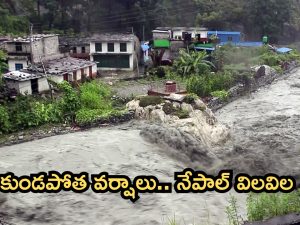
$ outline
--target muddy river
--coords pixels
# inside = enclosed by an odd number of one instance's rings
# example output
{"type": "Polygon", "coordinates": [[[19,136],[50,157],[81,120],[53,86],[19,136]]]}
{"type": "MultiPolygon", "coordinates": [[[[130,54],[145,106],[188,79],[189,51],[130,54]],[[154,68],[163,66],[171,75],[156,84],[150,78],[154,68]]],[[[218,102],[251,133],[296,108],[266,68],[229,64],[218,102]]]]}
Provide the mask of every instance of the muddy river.
{"type": "MultiPolygon", "coordinates": [[[[55,225],[72,225],[76,224],[85,225],[157,225],[163,225],[167,224],[168,219],[176,217],[177,221],[183,224],[226,224],[227,220],[225,211],[229,194],[206,193],[202,194],[141,194],[140,200],[134,204],[121,198],[119,194],[97,194],[90,191],[83,194],[68,193],[64,192],[57,194],[0,194],[0,215],[4,216],[7,222],[17,225],[36,225],[40,224],[55,225]]],[[[212,165],[208,170],[228,169],[256,174],[271,172],[282,174],[300,176],[300,70],[295,70],[292,74],[274,82],[271,86],[238,100],[226,106],[217,113],[218,120],[231,127],[231,139],[225,144],[212,150],[219,159],[217,165],[212,165]]],[[[48,138],[41,140],[0,149],[0,173],[13,172],[17,175],[21,175],[51,170],[79,172],[98,173],[105,171],[114,174],[124,174],[132,178],[138,175],[154,175],[164,182],[172,182],[174,172],[183,170],[188,164],[175,157],[170,157],[169,149],[147,141],[140,134],[140,130],[135,126],[128,124],[118,127],[99,129],[95,129],[83,132],[48,138]]],[[[241,214],[245,217],[245,202],[246,196],[231,192],[238,198],[241,214]]]]}

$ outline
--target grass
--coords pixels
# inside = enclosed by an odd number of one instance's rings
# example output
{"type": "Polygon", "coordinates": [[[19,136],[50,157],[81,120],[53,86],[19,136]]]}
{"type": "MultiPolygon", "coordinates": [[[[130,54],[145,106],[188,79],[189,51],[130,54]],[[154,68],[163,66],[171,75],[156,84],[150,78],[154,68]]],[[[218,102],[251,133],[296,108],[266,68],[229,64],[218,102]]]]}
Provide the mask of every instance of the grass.
{"type": "Polygon", "coordinates": [[[247,201],[247,212],[249,221],[258,221],[272,218],[277,216],[281,216],[293,213],[300,213],[300,190],[289,193],[283,193],[269,194],[265,193],[259,194],[249,194],[247,201]]]}

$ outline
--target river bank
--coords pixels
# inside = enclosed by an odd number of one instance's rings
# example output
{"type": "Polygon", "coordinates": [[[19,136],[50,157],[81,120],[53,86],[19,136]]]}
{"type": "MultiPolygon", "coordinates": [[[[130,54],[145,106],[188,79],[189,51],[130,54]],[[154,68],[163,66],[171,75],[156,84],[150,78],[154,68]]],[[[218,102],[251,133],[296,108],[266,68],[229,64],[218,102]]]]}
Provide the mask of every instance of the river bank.
{"type": "MultiPolygon", "coordinates": [[[[58,124],[52,125],[50,124],[42,126],[38,128],[33,128],[19,132],[14,133],[5,135],[0,135],[0,147],[23,143],[63,134],[72,133],[92,128],[98,127],[102,127],[113,126],[127,122],[135,118],[132,112],[130,112],[120,116],[114,116],[107,119],[96,121],[91,124],[87,124],[81,127],[64,124],[58,124]]],[[[260,88],[271,84],[275,80],[281,77],[286,76],[294,69],[298,66],[294,61],[290,65],[287,71],[282,74],[273,72],[254,81],[250,85],[250,89],[245,89],[245,87],[241,85],[235,86],[229,90],[229,97],[225,102],[218,98],[214,98],[207,102],[208,107],[215,112],[230,103],[244,96],[248,93],[257,91],[260,88]]],[[[125,97],[127,98],[134,95],[140,95],[147,94],[148,88],[162,86],[162,82],[154,81],[147,82],[135,81],[126,81],[126,88],[122,85],[117,85],[113,87],[113,90],[117,92],[121,97],[125,97]]]]}

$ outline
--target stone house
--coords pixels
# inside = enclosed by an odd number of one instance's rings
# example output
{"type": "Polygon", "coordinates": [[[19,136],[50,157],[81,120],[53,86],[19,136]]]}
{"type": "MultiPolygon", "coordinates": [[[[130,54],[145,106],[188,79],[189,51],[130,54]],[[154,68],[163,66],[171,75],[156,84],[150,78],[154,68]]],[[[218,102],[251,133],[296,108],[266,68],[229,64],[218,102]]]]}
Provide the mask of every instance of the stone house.
{"type": "Polygon", "coordinates": [[[10,40],[5,42],[4,50],[6,50],[8,57],[8,71],[14,71],[19,70],[27,68],[29,64],[34,63],[38,63],[42,60],[45,61],[54,59],[64,56],[60,53],[59,48],[58,35],[52,34],[40,34],[38,35],[33,35],[32,38],[28,37],[21,38],[21,37],[10,40]]]}
{"type": "Polygon", "coordinates": [[[60,36],[59,39],[59,46],[60,52],[65,53],[69,53],[70,56],[76,58],[90,60],[90,39],[87,37],[70,37],[60,36]]]}

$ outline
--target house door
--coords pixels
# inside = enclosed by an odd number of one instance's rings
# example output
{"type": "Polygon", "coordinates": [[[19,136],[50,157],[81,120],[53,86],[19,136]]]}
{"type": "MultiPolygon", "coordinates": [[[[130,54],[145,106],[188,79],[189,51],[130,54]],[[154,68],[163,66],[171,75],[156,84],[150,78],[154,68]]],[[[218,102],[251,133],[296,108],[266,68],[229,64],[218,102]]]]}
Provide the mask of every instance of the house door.
{"type": "Polygon", "coordinates": [[[90,66],[89,69],[89,77],[92,78],[92,66],[90,66]]]}
{"type": "Polygon", "coordinates": [[[33,79],[32,78],[31,83],[32,94],[37,94],[38,92],[38,79],[33,79]]]}
{"type": "Polygon", "coordinates": [[[73,81],[77,81],[77,72],[75,70],[73,73],[73,81]]]}
{"type": "Polygon", "coordinates": [[[63,77],[64,81],[68,81],[68,74],[64,74],[63,77]]]}

